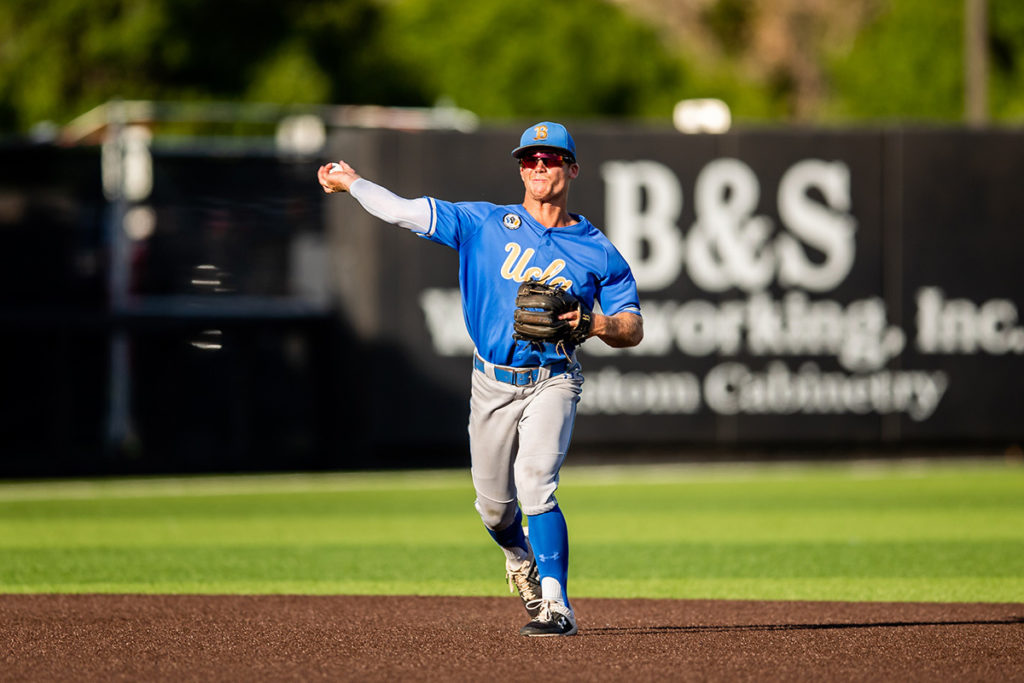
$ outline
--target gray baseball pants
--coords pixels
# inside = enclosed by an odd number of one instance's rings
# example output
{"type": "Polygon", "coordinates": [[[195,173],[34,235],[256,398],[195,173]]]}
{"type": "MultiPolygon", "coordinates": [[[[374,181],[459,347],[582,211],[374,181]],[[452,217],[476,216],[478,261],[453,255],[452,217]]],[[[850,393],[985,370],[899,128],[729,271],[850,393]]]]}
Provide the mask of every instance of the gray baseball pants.
{"type": "Polygon", "coordinates": [[[497,380],[478,370],[473,371],[469,428],[472,474],[477,497],[475,505],[485,525],[492,530],[500,530],[509,526],[515,518],[517,498],[525,515],[538,515],[554,509],[557,503],[554,495],[559,482],[559,472],[568,450],[583,382],[577,363],[563,373],[527,386],[515,386],[497,380]]]}

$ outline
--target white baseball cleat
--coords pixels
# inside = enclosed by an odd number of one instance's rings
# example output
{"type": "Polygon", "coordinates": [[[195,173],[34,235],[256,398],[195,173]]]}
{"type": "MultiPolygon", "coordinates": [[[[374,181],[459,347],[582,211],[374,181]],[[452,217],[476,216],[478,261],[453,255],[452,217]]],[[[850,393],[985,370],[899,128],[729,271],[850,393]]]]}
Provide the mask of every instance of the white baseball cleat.
{"type": "MultiPolygon", "coordinates": [[[[565,605],[554,600],[546,599],[541,599],[537,616],[519,631],[521,635],[533,637],[558,636],[571,636],[576,634],[578,630],[573,611],[565,605]]],[[[528,604],[527,609],[532,606],[528,604]]]]}
{"type": "Polygon", "coordinates": [[[522,564],[518,570],[513,571],[506,566],[506,577],[509,583],[510,593],[517,590],[525,608],[530,617],[536,617],[539,612],[542,594],[536,560],[530,560],[522,564]]]}

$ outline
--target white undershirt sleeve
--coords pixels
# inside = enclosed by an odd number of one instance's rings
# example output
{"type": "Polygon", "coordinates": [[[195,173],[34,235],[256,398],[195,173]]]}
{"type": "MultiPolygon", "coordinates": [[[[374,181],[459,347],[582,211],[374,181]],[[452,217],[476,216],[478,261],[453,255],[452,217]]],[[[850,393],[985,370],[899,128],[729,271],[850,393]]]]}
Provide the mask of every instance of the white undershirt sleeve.
{"type": "Polygon", "coordinates": [[[407,199],[400,197],[385,188],[363,178],[359,178],[351,184],[348,191],[363,207],[370,214],[382,220],[418,233],[429,233],[432,227],[433,211],[428,198],[407,199]]]}

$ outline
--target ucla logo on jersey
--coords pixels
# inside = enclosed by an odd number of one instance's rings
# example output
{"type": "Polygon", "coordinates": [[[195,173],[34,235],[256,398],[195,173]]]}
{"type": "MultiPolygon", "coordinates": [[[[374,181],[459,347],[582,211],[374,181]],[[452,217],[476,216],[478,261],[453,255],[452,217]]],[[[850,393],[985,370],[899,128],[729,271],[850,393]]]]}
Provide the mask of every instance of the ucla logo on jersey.
{"type": "Polygon", "coordinates": [[[508,213],[504,215],[502,221],[504,226],[509,229],[512,230],[518,229],[521,225],[521,219],[517,214],[513,213],[508,213]]]}
{"type": "Polygon", "coordinates": [[[500,273],[502,278],[518,282],[524,282],[528,280],[537,280],[556,287],[561,287],[568,292],[574,283],[564,276],[554,277],[566,269],[566,261],[562,259],[554,259],[544,269],[530,265],[536,250],[532,248],[525,248],[514,242],[510,242],[505,245],[505,251],[509,254],[501,268],[500,273]]]}

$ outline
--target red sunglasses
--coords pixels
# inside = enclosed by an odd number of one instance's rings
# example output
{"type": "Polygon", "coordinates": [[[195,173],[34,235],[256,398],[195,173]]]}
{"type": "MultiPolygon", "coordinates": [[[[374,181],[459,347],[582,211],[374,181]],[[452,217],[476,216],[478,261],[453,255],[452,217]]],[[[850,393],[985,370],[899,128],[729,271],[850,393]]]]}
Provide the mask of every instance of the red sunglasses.
{"type": "Polygon", "coordinates": [[[563,166],[566,161],[571,161],[571,158],[556,153],[538,152],[528,156],[520,157],[520,166],[529,169],[533,169],[537,167],[540,161],[548,168],[558,168],[563,166]]]}

